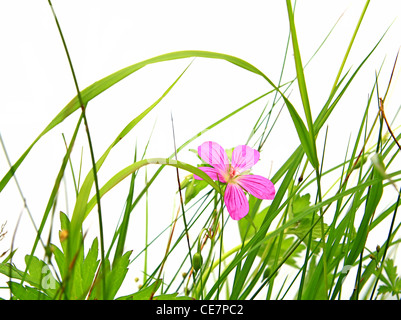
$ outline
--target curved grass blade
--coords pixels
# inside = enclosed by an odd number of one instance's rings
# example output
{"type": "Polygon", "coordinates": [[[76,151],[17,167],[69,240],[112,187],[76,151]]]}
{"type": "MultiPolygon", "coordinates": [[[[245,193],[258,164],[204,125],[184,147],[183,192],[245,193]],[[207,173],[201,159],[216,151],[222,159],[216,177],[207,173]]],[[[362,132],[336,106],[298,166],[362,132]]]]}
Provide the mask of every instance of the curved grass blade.
{"type": "Polygon", "coordinates": [[[293,106],[288,100],[267,76],[258,69],[249,63],[239,58],[230,55],[207,51],[180,51],[168,53],[151,58],[132,65],[116,72],[94,83],[80,92],[80,98],[77,96],[72,99],[47,126],[20,157],[17,161],[0,182],[0,193],[4,188],[8,182],[34,146],[43,136],[67,118],[73,113],[81,107],[80,99],[82,100],[85,105],[91,100],[115,84],[137,71],[148,65],[156,63],[180,59],[198,57],[224,60],[262,77],[276,90],[281,94],[285,101],[294,123],[301,140],[302,145],[306,147],[306,152],[310,153],[308,146],[305,141],[304,137],[307,136],[307,131],[301,119],[293,106]]]}
{"type": "MultiPolygon", "coordinates": [[[[154,164],[171,166],[188,171],[189,172],[197,175],[207,182],[210,185],[220,194],[220,189],[218,185],[206,174],[201,170],[193,166],[180,161],[173,160],[168,158],[153,158],[151,159],[145,159],[137,162],[123,169],[116,174],[108,181],[104,185],[100,190],[100,196],[103,196],[119,183],[132,174],[141,168],[149,164],[154,164]]],[[[84,217],[85,219],[96,204],[96,198],[94,197],[88,202],[84,217]]]]}

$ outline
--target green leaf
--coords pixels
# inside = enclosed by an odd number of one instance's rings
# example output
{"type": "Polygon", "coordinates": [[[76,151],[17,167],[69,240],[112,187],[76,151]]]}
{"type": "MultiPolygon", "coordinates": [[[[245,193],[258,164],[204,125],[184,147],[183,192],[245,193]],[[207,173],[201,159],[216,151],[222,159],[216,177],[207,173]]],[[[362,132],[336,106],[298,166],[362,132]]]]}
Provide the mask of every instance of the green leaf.
{"type": "Polygon", "coordinates": [[[243,242],[253,237],[260,228],[263,221],[269,209],[269,206],[256,214],[252,217],[252,214],[248,214],[245,218],[238,221],[238,225],[241,238],[243,242]]]}
{"type": "Polygon", "coordinates": [[[9,280],[8,285],[12,293],[17,299],[22,300],[51,300],[51,298],[50,297],[34,288],[28,286],[24,286],[20,284],[15,282],[10,281],[9,280]]]}
{"type": "Polygon", "coordinates": [[[296,194],[292,203],[292,211],[295,217],[298,213],[300,213],[309,208],[310,206],[310,194],[306,194],[302,196],[301,196],[297,194],[297,196],[296,194]]]}
{"type": "Polygon", "coordinates": [[[113,299],[119,290],[128,271],[128,266],[130,262],[129,258],[133,251],[127,251],[123,256],[119,257],[113,265],[111,272],[107,277],[107,292],[106,299],[113,299]]]}
{"type": "Polygon", "coordinates": [[[67,236],[65,239],[61,239],[61,243],[63,250],[62,252],[57,246],[53,245],[52,249],[63,280],[68,281],[68,289],[70,290],[68,298],[73,299],[82,299],[86,297],[94,279],[99,262],[97,259],[98,255],[98,239],[94,238],[92,245],[85,258],[84,255],[83,240],[82,233],[79,234],[81,246],[79,252],[73,260],[74,262],[72,271],[66,264],[67,262],[65,255],[68,251],[70,223],[68,216],[62,212],[60,212],[60,216],[61,232],[67,231],[67,236]]]}
{"type": "MultiPolygon", "coordinates": [[[[1,263],[0,266],[0,273],[3,274],[8,277],[13,279],[22,280],[24,273],[25,272],[18,269],[13,265],[8,264],[10,263],[1,263]]],[[[35,280],[31,275],[27,274],[25,278],[25,281],[37,288],[39,288],[40,287],[39,282],[36,282],[36,278],[35,280]]]]}
{"type": "MultiPolygon", "coordinates": [[[[28,270],[29,275],[30,275],[36,284],[35,288],[42,290],[51,297],[51,298],[55,296],[59,287],[60,286],[58,282],[54,277],[48,265],[43,261],[34,256],[25,255],[25,261],[27,265],[30,259],[30,264],[28,270]]],[[[33,283],[29,283],[33,285],[33,283]]]]}
{"type": "Polygon", "coordinates": [[[53,251],[54,257],[55,259],[61,275],[64,276],[65,274],[65,257],[63,252],[56,246],[52,244],[51,247],[52,253],[53,251]]]}
{"type": "MultiPolygon", "coordinates": [[[[243,242],[247,240],[252,238],[259,230],[261,226],[270,207],[266,207],[265,209],[256,214],[253,218],[248,215],[245,218],[238,221],[238,224],[241,238],[243,242]]],[[[281,243],[279,257],[284,257],[288,249],[293,245],[295,241],[290,237],[282,240],[282,245],[281,243]]],[[[300,245],[294,252],[285,262],[286,264],[291,266],[296,267],[296,259],[304,249],[304,246],[300,245]]],[[[277,252],[277,246],[271,246],[268,261],[268,265],[273,265],[277,252]]],[[[261,245],[258,251],[257,256],[262,257],[267,245],[267,242],[261,245]]]]}
{"type": "MultiPolygon", "coordinates": [[[[287,229],[286,232],[288,234],[295,234],[298,238],[303,239],[310,229],[312,225],[319,217],[315,212],[311,212],[311,214],[305,217],[303,217],[298,221],[287,229]]],[[[306,194],[302,196],[296,194],[292,203],[292,208],[293,218],[296,219],[298,215],[309,209],[311,204],[310,201],[310,194],[306,194]]],[[[322,232],[320,222],[312,229],[312,238],[313,240],[321,238],[322,232]]],[[[327,231],[328,225],[324,223],[324,231],[327,231]]],[[[307,239],[303,240],[307,243],[307,239]]]]}
{"type": "MultiPolygon", "coordinates": [[[[33,256],[29,267],[28,272],[25,277],[25,281],[35,288],[39,290],[43,290],[50,298],[54,297],[60,285],[54,277],[48,265],[44,262],[33,256]]],[[[0,263],[0,272],[10,278],[18,280],[22,280],[24,277],[24,272],[18,269],[14,266],[7,263],[0,263]]],[[[30,258],[30,254],[25,257],[26,263],[30,258]]],[[[21,289],[20,287],[15,290],[21,289]]]]}
{"type": "MultiPolygon", "coordinates": [[[[384,268],[387,278],[387,280],[382,274],[380,278],[383,282],[384,284],[379,287],[378,289],[378,293],[381,294],[391,293],[392,296],[401,294],[401,278],[397,276],[399,275],[397,273],[397,268],[394,264],[394,260],[392,259],[386,259],[385,263],[384,264],[384,268]]],[[[380,271],[376,271],[375,273],[377,277],[380,271]]]]}
{"type": "Polygon", "coordinates": [[[393,284],[396,282],[397,274],[397,268],[394,264],[394,263],[393,259],[387,259],[385,264],[384,268],[389,279],[392,284],[393,284]]]}
{"type": "Polygon", "coordinates": [[[191,174],[192,178],[190,178],[188,183],[185,187],[185,204],[186,204],[198,195],[204,188],[208,186],[207,182],[203,180],[197,180],[193,178],[193,174],[192,176],[191,174]]]}
{"type": "Polygon", "coordinates": [[[115,298],[115,296],[120,288],[123,281],[128,271],[128,266],[130,262],[129,258],[133,251],[129,251],[116,259],[111,267],[109,259],[105,259],[105,266],[104,270],[106,270],[106,294],[103,294],[103,286],[101,282],[104,279],[103,268],[101,268],[98,277],[97,275],[96,283],[92,292],[90,299],[98,299],[103,298],[107,300],[111,300],[115,298]]]}
{"type": "Polygon", "coordinates": [[[86,296],[94,280],[95,274],[99,264],[99,260],[97,259],[98,255],[98,238],[94,238],[92,245],[85,258],[83,262],[82,271],[83,274],[82,277],[83,286],[82,286],[84,290],[83,294],[86,296]]]}

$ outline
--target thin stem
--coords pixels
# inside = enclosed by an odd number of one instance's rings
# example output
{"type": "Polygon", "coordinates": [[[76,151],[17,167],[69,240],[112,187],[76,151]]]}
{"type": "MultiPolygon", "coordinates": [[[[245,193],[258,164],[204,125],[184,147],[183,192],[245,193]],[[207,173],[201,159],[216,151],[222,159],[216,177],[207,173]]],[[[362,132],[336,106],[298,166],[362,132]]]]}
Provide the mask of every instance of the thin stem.
{"type": "Polygon", "coordinates": [[[62,41],[71,71],[76,89],[78,98],[80,104],[85,127],[89,146],[92,164],[96,193],[97,202],[98,208],[98,215],[100,235],[101,251],[103,278],[102,284],[103,286],[103,298],[106,294],[106,274],[105,261],[103,232],[103,228],[101,208],[99,186],[97,175],[96,163],[93,149],[92,140],[90,134],[89,126],[86,115],[86,105],[83,100],[81,94],[76,76],[68,49],[59,23],[56,14],[52,5],[51,0],[48,0],[51,9],[62,41]]]}
{"type": "Polygon", "coordinates": [[[370,0],[367,0],[365,4],[364,8],[360,16],[359,20],[355,29],[348,47],[344,57],[337,75],[332,88],[330,95],[331,97],[335,90],[345,65],[346,61],[348,57],[353,44],[360,27],[361,24],[367,9],[370,2],[370,0]]]}

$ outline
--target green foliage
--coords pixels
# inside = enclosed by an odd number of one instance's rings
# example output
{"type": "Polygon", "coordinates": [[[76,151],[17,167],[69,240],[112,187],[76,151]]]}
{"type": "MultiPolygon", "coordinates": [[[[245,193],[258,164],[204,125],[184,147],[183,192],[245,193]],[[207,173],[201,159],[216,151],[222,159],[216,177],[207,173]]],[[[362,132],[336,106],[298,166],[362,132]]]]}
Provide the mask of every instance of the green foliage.
{"type": "Polygon", "coordinates": [[[385,262],[383,267],[384,271],[379,274],[379,269],[374,273],[378,276],[383,283],[383,285],[379,286],[378,290],[378,294],[385,295],[389,293],[393,296],[395,296],[399,299],[401,292],[401,279],[397,273],[397,268],[394,264],[393,259],[387,259],[385,262]]]}
{"type": "MultiPolygon", "coordinates": [[[[288,265],[293,267],[297,267],[297,261],[301,254],[305,250],[305,246],[301,245],[298,246],[289,257],[285,257],[289,251],[294,245],[296,241],[290,234],[293,232],[286,232],[285,238],[281,240],[280,247],[275,243],[273,238],[266,241],[261,244],[257,254],[260,258],[267,258],[266,263],[269,266],[273,266],[276,259],[283,261],[288,265]]],[[[253,218],[249,215],[238,221],[239,230],[242,241],[250,240],[259,231],[267,213],[269,210],[269,206],[256,214],[253,218]]]]}
{"type": "MultiPolygon", "coordinates": [[[[306,236],[311,232],[311,236],[316,245],[317,242],[314,240],[321,239],[322,233],[322,225],[319,223],[316,224],[310,232],[312,225],[320,218],[316,212],[312,212],[312,213],[302,218],[296,222],[293,226],[290,227],[285,231],[289,234],[293,234],[297,236],[307,242],[306,236]]],[[[310,208],[310,194],[306,194],[300,197],[297,193],[294,198],[292,205],[292,216],[296,219],[298,215],[310,208]]],[[[323,225],[323,232],[325,235],[329,227],[325,222],[323,225]]]]}
{"type": "MultiPolygon", "coordinates": [[[[366,2],[330,92],[317,114],[313,116],[297,32],[295,14],[291,1],[286,0],[290,35],[285,54],[292,48],[296,77],[284,83],[281,78],[278,85],[259,69],[243,59],[223,53],[195,50],[170,52],[135,63],[95,82],[80,92],[61,110],[24,152],[0,181],[1,193],[38,141],[73,114],[87,108],[91,100],[129,76],[150,65],[179,59],[196,58],[224,61],[256,76],[272,89],[217,120],[179,146],[170,157],[145,159],[146,147],[142,159],[138,160],[136,150],[134,163],[122,168],[112,168],[113,175],[91,194],[98,174],[116,145],[131,133],[166,97],[175,87],[191,64],[178,76],[154,102],[129,121],[87,173],[80,186],[76,185],[76,198],[71,219],[60,211],[59,245],[51,241],[53,234],[49,235],[47,244],[43,243],[45,257],[41,261],[36,251],[51,212],[58,212],[57,202],[60,186],[85,114],[79,118],[56,178],[30,254],[25,254],[25,270],[20,270],[13,262],[16,251],[11,252],[0,264],[0,272],[10,279],[6,283],[13,299],[26,300],[77,299],[140,300],[245,299],[267,298],[325,299],[360,298],[366,289],[366,296],[385,298],[389,295],[400,298],[401,282],[394,259],[386,256],[388,247],[393,247],[401,241],[395,238],[401,225],[391,225],[387,238],[374,253],[367,240],[393,213],[393,223],[400,203],[392,199],[384,203],[383,196],[401,180],[401,171],[393,166],[399,155],[398,141],[401,137],[384,133],[390,127],[382,109],[372,124],[370,114],[376,93],[381,110],[391,82],[384,97],[379,97],[379,69],[360,122],[356,139],[344,151],[344,160],[328,169],[324,160],[325,144],[321,155],[319,133],[351,87],[360,71],[380,43],[381,38],[353,72],[343,70],[369,3],[366,2]],[[199,159],[190,164],[174,160],[176,155],[203,133],[216,127],[271,93],[276,95],[259,116],[247,143],[254,142],[262,156],[264,142],[275,126],[268,121],[281,102],[289,114],[300,143],[270,177],[276,188],[276,197],[268,202],[249,195],[249,214],[238,222],[239,241],[235,244],[226,240],[225,231],[233,226],[228,222],[223,197],[225,185],[209,178],[197,165],[206,165],[199,159]],[[147,211],[146,217],[144,249],[137,253],[126,240],[133,210],[140,212],[136,206],[165,167],[185,171],[187,175],[179,184],[185,198],[177,215],[159,234],[149,240],[147,211]],[[106,195],[128,177],[132,179],[124,208],[124,217],[117,227],[106,252],[101,227],[99,236],[90,241],[84,231],[84,221],[106,195]],[[118,297],[119,290],[126,282],[132,288],[131,280],[127,275],[131,263],[138,263],[138,256],[144,259],[143,284],[137,292],[118,297]],[[147,165],[157,166],[156,172],[138,192],[139,182],[135,176],[147,165]],[[297,84],[304,113],[300,115],[290,99],[293,83],[297,84]],[[162,263],[148,266],[148,250],[156,248],[162,263]],[[368,280],[374,277],[380,285],[367,288],[368,280]],[[167,270],[171,260],[177,271],[167,270]],[[349,271],[356,268],[356,276],[350,278],[349,271]],[[346,286],[352,286],[352,293],[344,293],[346,286]],[[200,176],[204,180],[194,180],[193,174],[200,176]],[[323,181],[329,186],[328,190],[322,188],[323,181]],[[184,256],[176,252],[184,247],[184,256]],[[376,133],[376,144],[370,142],[376,133]],[[114,259],[110,258],[114,249],[114,259]]],[[[1,227],[0,240],[6,235],[1,227]]],[[[225,150],[230,158],[232,149],[225,150]]],[[[99,214],[99,225],[103,217],[99,214]]]]}
{"type": "Polygon", "coordinates": [[[106,274],[104,275],[101,268],[97,278],[95,288],[90,297],[90,299],[102,299],[110,300],[114,299],[116,294],[120,287],[123,282],[127,272],[128,272],[129,258],[132,252],[128,251],[122,257],[118,258],[116,262],[111,265],[107,258],[105,262],[106,264],[105,271],[106,269],[106,274]],[[105,278],[106,284],[105,286],[107,291],[103,293],[103,286],[99,283],[104,280],[105,278]]]}
{"type": "MultiPolygon", "coordinates": [[[[26,276],[24,276],[24,271],[19,270],[13,265],[9,263],[0,263],[0,272],[11,279],[21,280],[24,278],[27,283],[33,287],[26,286],[12,281],[7,282],[12,293],[19,299],[25,299],[32,298],[35,294],[37,298],[48,299],[54,299],[60,287],[60,283],[55,279],[49,265],[35,257],[32,257],[28,272],[26,276]]],[[[32,256],[26,255],[25,259],[26,263],[32,256]]]]}
{"type": "Polygon", "coordinates": [[[47,295],[36,289],[28,286],[24,286],[18,283],[10,281],[8,285],[11,291],[14,296],[14,299],[23,300],[51,300],[51,298],[47,295]]]}

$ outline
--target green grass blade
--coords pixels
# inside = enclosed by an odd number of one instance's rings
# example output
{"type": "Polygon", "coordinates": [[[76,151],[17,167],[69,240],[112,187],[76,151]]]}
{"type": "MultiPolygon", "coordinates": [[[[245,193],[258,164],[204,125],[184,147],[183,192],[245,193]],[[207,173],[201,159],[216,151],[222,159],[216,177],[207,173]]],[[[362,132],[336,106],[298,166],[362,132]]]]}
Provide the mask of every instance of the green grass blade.
{"type": "Polygon", "coordinates": [[[299,89],[307,123],[309,132],[302,132],[303,136],[307,133],[307,137],[304,136],[302,141],[301,141],[304,148],[306,147],[305,153],[307,153],[309,161],[317,171],[319,167],[319,163],[317,155],[313,122],[310,106],[307,89],[299,47],[298,43],[293,11],[292,10],[291,1],[287,0],[287,8],[289,19],[290,26],[291,36],[293,47],[294,57],[296,70],[299,89]]]}
{"type": "Polygon", "coordinates": [[[367,0],[365,4],[364,8],[361,14],[356,27],[352,36],[349,44],[347,49],[340,67],[332,88],[331,93],[333,93],[338,83],[340,77],[344,68],[345,64],[347,60],[352,47],[361,24],[365,15],[367,9],[370,2],[370,0],[367,0]]]}

